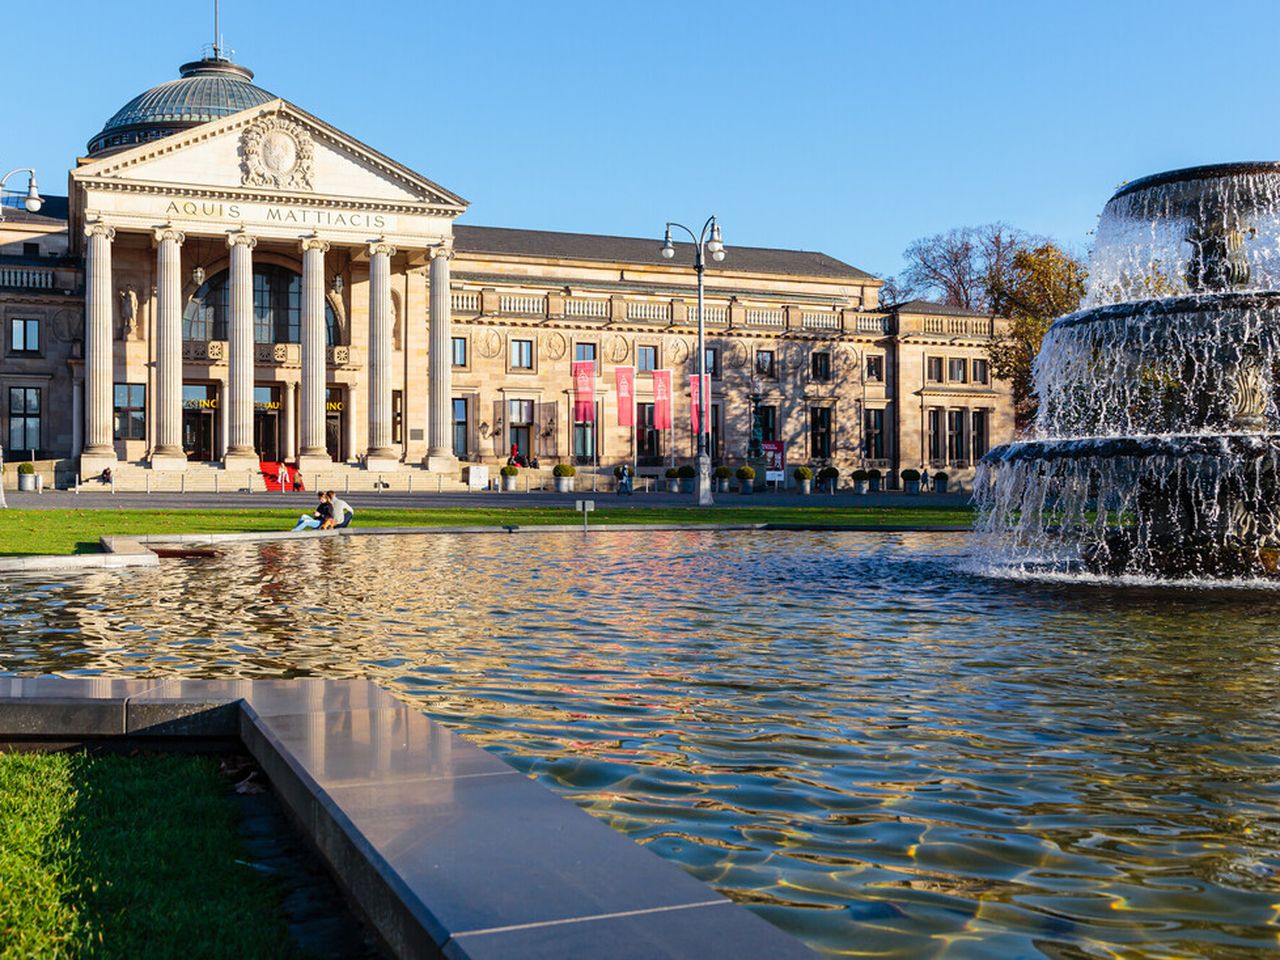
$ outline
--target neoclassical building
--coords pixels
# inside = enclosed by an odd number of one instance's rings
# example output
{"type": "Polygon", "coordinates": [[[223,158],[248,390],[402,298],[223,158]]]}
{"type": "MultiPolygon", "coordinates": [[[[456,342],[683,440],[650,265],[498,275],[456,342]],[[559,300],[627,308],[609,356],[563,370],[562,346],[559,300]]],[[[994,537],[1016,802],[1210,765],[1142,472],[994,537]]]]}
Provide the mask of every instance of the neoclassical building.
{"type": "MultiPolygon", "coordinates": [[[[252,72],[219,57],[184,64],[179,77],[136,96],[107,121],[69,175],[67,197],[50,197],[36,214],[5,204],[0,222],[0,403],[6,459],[33,459],[61,479],[111,472],[127,485],[207,477],[215,470],[251,477],[262,463],[288,462],[313,478],[432,475],[439,486],[456,482],[463,463],[504,463],[513,449],[543,464],[636,462],[643,473],[693,456],[690,383],[696,368],[696,290],[689,245],[664,261],[654,240],[465,225],[463,198],[254,84],[252,72]],[[594,360],[594,418],[575,413],[570,365],[594,360]],[[654,371],[672,371],[674,426],[655,429],[654,371]],[[634,368],[634,426],[621,426],[614,372],[634,368]]],[[[708,266],[706,306],[713,457],[731,465],[744,461],[753,435],[785,441],[789,464],[941,469],[963,481],[978,456],[1013,433],[1009,389],[991,378],[986,349],[1004,321],[920,302],[880,310],[878,278],[821,253],[734,246],[730,229],[726,260],[708,266]]]]}

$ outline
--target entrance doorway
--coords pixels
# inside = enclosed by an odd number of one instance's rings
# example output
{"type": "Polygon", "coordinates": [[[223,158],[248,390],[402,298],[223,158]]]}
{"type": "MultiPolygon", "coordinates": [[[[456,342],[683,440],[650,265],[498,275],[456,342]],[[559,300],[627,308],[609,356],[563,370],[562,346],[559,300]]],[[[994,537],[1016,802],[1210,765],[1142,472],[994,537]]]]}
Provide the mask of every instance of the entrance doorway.
{"type": "Polygon", "coordinates": [[[279,461],[280,441],[279,443],[280,413],[279,387],[255,386],[254,391],[254,446],[261,462],[275,463],[279,461]]]}
{"type": "Polygon", "coordinates": [[[333,462],[346,462],[345,438],[345,412],[343,388],[326,388],[326,448],[333,462]]]}
{"type": "Polygon", "coordinates": [[[182,436],[183,448],[188,460],[199,461],[213,461],[217,456],[218,399],[216,386],[209,384],[184,384],[182,396],[183,415],[182,424],[182,436]]]}

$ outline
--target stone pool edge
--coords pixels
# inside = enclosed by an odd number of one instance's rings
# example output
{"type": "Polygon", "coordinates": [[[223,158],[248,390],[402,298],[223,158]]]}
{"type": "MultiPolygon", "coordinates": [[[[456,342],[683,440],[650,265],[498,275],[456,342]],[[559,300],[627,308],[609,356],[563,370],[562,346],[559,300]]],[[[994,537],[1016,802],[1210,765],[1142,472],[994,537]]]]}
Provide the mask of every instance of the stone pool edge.
{"type": "Polygon", "coordinates": [[[311,842],[353,904],[396,957],[486,960],[516,956],[554,956],[562,960],[641,960],[714,958],[788,960],[815,956],[805,945],[478,747],[365,680],[235,680],[70,678],[0,678],[0,747],[26,749],[123,743],[167,750],[236,742],[254,756],[303,836],[311,842]]]}
{"type": "Polygon", "coordinates": [[[479,534],[502,535],[541,533],[694,532],[717,531],[787,531],[921,533],[965,533],[968,529],[942,525],[892,525],[766,522],[762,523],[648,524],[614,524],[590,526],[585,531],[579,524],[388,527],[349,528],[320,531],[275,531],[199,534],[153,534],[100,537],[103,552],[94,554],[38,555],[0,557],[0,573],[91,570],[158,566],[160,559],[147,545],[179,544],[207,546],[222,543],[316,539],[340,536],[452,534],[473,535],[479,534]]]}

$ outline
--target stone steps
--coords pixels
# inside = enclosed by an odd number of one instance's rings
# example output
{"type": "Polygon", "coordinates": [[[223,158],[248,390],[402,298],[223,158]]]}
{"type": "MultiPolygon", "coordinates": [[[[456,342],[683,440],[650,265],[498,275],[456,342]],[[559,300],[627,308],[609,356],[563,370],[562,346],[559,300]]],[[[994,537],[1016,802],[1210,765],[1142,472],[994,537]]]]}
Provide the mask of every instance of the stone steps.
{"type": "MultiPolygon", "coordinates": [[[[121,463],[111,471],[116,492],[192,493],[268,492],[265,477],[258,471],[227,470],[215,465],[191,462],[185,471],[153,470],[144,464],[121,463]]],[[[317,472],[303,472],[301,476],[303,487],[308,493],[327,488],[342,492],[461,492],[467,489],[455,474],[449,475],[410,468],[381,473],[343,464],[334,464],[332,468],[317,472]]],[[[104,490],[110,487],[96,480],[86,479],[81,483],[84,490],[104,490]]]]}

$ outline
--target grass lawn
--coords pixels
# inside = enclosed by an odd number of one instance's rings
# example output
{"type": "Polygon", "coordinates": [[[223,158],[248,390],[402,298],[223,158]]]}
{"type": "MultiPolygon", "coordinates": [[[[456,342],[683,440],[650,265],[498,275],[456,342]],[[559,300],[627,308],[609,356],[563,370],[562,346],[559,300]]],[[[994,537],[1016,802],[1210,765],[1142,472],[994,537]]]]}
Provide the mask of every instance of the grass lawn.
{"type": "MultiPolygon", "coordinates": [[[[57,554],[98,551],[98,538],[105,535],[279,531],[291,529],[300,511],[295,506],[272,509],[166,510],[0,510],[0,555],[57,554]]],[[[808,507],[721,507],[711,510],[688,507],[601,507],[590,516],[592,525],[651,523],[816,523],[879,527],[918,527],[949,526],[968,530],[972,521],[972,509],[962,506],[862,507],[834,508],[808,507]]],[[[506,508],[360,509],[354,523],[362,527],[411,526],[538,525],[580,522],[580,515],[565,507],[506,508]]]]}
{"type": "Polygon", "coordinates": [[[241,858],[235,809],[224,795],[227,788],[216,758],[176,756],[92,756],[82,753],[0,754],[0,958],[119,958],[287,957],[295,955],[273,882],[237,860],[241,858]]]}

